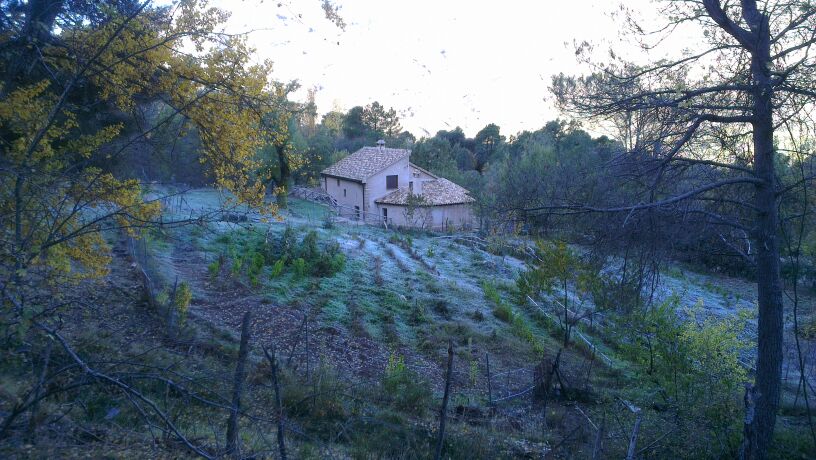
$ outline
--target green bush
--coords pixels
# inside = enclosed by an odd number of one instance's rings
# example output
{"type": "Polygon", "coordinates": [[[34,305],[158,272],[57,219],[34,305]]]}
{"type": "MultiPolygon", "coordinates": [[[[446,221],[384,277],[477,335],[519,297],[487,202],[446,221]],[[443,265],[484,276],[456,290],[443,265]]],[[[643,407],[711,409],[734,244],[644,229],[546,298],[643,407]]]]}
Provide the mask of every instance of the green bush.
{"type": "Polygon", "coordinates": [[[265,259],[263,254],[255,252],[252,255],[249,269],[251,273],[260,273],[263,268],[265,264],[265,259]]]}
{"type": "Polygon", "coordinates": [[[678,313],[680,300],[676,295],[650,308],[642,308],[618,319],[618,325],[614,329],[619,332],[618,342],[624,355],[636,363],[638,371],[645,379],[658,385],[668,406],[674,408],[678,417],[699,428],[710,431],[704,436],[723,440],[740,427],[734,425],[742,415],[741,395],[743,384],[748,378],[747,371],[740,362],[740,356],[749,345],[739,338],[745,327],[746,318],[735,317],[714,319],[697,314],[700,306],[686,311],[687,317],[681,318],[678,313]]]}
{"type": "Polygon", "coordinates": [[[182,323],[185,321],[192,298],[192,291],[189,284],[185,281],[184,281],[179,284],[176,290],[172,305],[179,316],[179,322],[182,323]]]}
{"type": "Polygon", "coordinates": [[[242,258],[240,257],[236,257],[232,259],[231,272],[234,276],[238,276],[240,273],[242,268],[243,262],[242,258]]]}
{"type": "Polygon", "coordinates": [[[215,279],[219,274],[221,270],[221,262],[220,257],[211,262],[208,266],[208,271],[211,278],[215,279]]]}
{"type": "Polygon", "coordinates": [[[307,261],[315,261],[321,256],[318,246],[318,235],[313,229],[305,236],[300,245],[297,255],[301,258],[307,261]]]}
{"type": "Polygon", "coordinates": [[[521,315],[513,315],[512,320],[511,329],[515,335],[528,343],[532,348],[534,353],[537,355],[543,356],[545,350],[543,344],[538,339],[529,326],[526,320],[521,315]]]}
{"type": "Polygon", "coordinates": [[[485,298],[493,303],[497,306],[503,303],[498,292],[497,288],[492,284],[485,280],[482,280],[480,284],[483,290],[485,298]]]}
{"type": "Polygon", "coordinates": [[[513,322],[514,315],[512,310],[510,306],[505,304],[501,304],[494,307],[493,312],[494,316],[502,321],[509,323],[513,322]]]}
{"type": "Polygon", "coordinates": [[[390,400],[393,407],[399,410],[408,412],[421,417],[426,409],[432,396],[430,388],[426,381],[419,375],[407,368],[403,357],[391,352],[382,381],[382,388],[384,396],[390,400]]]}
{"type": "Polygon", "coordinates": [[[292,265],[293,267],[296,278],[301,278],[307,274],[307,270],[306,261],[302,258],[298,258],[294,260],[292,265]]]}
{"type": "Polygon", "coordinates": [[[271,278],[275,278],[281,275],[284,267],[284,259],[280,259],[276,261],[272,267],[270,274],[271,278]]]}
{"type": "Polygon", "coordinates": [[[281,258],[288,259],[293,258],[297,250],[297,235],[293,227],[287,225],[283,233],[282,234],[278,244],[278,253],[281,258]]]}

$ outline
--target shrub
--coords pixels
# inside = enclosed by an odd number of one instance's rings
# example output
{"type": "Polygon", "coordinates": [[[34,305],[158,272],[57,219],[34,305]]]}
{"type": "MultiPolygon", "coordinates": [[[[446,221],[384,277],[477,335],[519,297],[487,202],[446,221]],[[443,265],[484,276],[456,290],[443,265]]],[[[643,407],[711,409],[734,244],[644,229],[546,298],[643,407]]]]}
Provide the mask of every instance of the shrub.
{"type": "Polygon", "coordinates": [[[301,278],[307,274],[307,270],[306,261],[302,258],[298,258],[293,261],[293,267],[295,274],[296,278],[301,278]]]}
{"type": "Polygon", "coordinates": [[[816,339],[816,318],[811,318],[808,320],[800,320],[800,333],[803,338],[811,339],[816,339]]]}
{"type": "Polygon", "coordinates": [[[649,308],[643,308],[624,317],[616,328],[622,335],[619,340],[623,352],[638,365],[638,372],[657,384],[664,394],[668,404],[677,411],[677,415],[704,429],[709,429],[714,436],[726,436],[741,413],[740,395],[742,385],[747,379],[747,373],[738,358],[748,345],[739,338],[745,326],[745,318],[697,318],[696,309],[687,311],[689,318],[682,318],[678,315],[679,297],[673,296],[663,302],[649,308]]]}
{"type": "Polygon", "coordinates": [[[417,301],[416,300],[411,308],[409,318],[409,323],[416,326],[427,322],[428,320],[425,314],[424,306],[417,301]]]}
{"type": "Polygon", "coordinates": [[[281,236],[279,243],[278,251],[281,257],[287,259],[291,258],[296,254],[297,248],[297,236],[293,227],[287,225],[281,236]]]}
{"type": "Polygon", "coordinates": [[[319,249],[317,244],[318,236],[316,232],[312,229],[304,238],[300,245],[297,255],[301,258],[308,261],[313,261],[320,257],[319,249]]]}
{"type": "Polygon", "coordinates": [[[340,250],[339,244],[337,242],[333,242],[326,245],[326,246],[322,254],[318,254],[315,259],[306,259],[312,267],[312,275],[321,277],[331,276],[343,269],[345,265],[345,257],[340,250]]]}
{"type": "Polygon", "coordinates": [[[497,306],[503,303],[502,302],[498,291],[494,285],[482,279],[481,286],[484,293],[485,298],[491,301],[497,306]]]}
{"type": "Polygon", "coordinates": [[[211,278],[215,279],[219,274],[221,270],[221,259],[220,257],[211,262],[208,266],[208,271],[211,278]]]}
{"type": "Polygon", "coordinates": [[[383,376],[382,387],[385,396],[390,399],[392,404],[396,409],[408,412],[418,416],[422,416],[431,398],[431,391],[426,381],[406,366],[402,356],[391,353],[383,376]]]}
{"type": "Polygon", "coordinates": [[[275,278],[281,275],[282,272],[284,267],[284,259],[280,259],[276,261],[272,267],[270,274],[271,277],[275,278]]]}
{"type": "Polygon", "coordinates": [[[250,260],[250,268],[249,266],[250,273],[255,273],[257,274],[261,272],[265,264],[265,260],[264,256],[260,253],[254,252],[250,260]]]}
{"type": "Polygon", "coordinates": [[[512,324],[511,328],[514,334],[528,343],[532,347],[534,354],[542,356],[544,353],[544,346],[537,338],[530,328],[528,324],[523,317],[519,315],[512,316],[512,324]]]}
{"type": "Polygon", "coordinates": [[[493,308],[493,315],[502,321],[509,323],[513,322],[514,315],[512,310],[510,306],[503,303],[493,308]]]}
{"type": "Polygon", "coordinates": [[[179,284],[176,290],[172,305],[179,316],[179,322],[182,323],[185,321],[186,317],[192,297],[192,291],[189,284],[185,281],[184,281],[179,284]]]}
{"type": "Polygon", "coordinates": [[[333,229],[334,227],[334,222],[331,216],[331,214],[327,213],[326,214],[322,223],[322,227],[325,229],[333,229]]]}
{"type": "Polygon", "coordinates": [[[236,257],[232,259],[231,271],[233,275],[233,276],[237,276],[240,274],[243,263],[243,261],[241,257],[236,257]]]}

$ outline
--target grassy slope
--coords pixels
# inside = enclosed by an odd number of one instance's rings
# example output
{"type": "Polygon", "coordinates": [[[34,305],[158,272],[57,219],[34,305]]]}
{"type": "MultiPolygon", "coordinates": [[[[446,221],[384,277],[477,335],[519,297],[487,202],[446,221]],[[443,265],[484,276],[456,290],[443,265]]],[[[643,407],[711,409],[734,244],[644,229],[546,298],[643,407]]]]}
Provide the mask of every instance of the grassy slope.
{"type": "MultiPolygon", "coordinates": [[[[442,391],[446,342],[452,338],[456,351],[453,405],[487,410],[485,354],[490,355],[494,399],[530,387],[533,366],[543,358],[552,358],[559,347],[557,327],[534,307],[518,305],[512,296],[512,283],[523,264],[516,259],[490,254],[444,235],[396,234],[376,228],[340,223],[324,228],[325,208],[308,202],[290,199],[290,209],[282,214],[283,222],[234,224],[226,223],[155,234],[150,243],[154,272],[169,285],[177,278],[191,283],[194,295],[183,337],[190,346],[184,366],[209,370],[208,374],[229,375],[241,314],[249,307],[257,317],[255,343],[275,343],[280,350],[292,350],[296,368],[286,370],[284,385],[285,403],[294,423],[310,436],[293,438],[291,447],[301,456],[323,457],[327,447],[354,456],[375,453],[387,456],[423,457],[436,421],[435,412],[442,391]],[[249,286],[245,274],[231,275],[227,266],[214,278],[206,267],[231,248],[240,251],[247,246],[241,242],[276,241],[288,224],[296,228],[300,239],[309,229],[318,232],[321,244],[337,241],[347,259],[344,269],[330,278],[296,277],[289,268],[279,277],[270,277],[270,266],[265,267],[258,286],[249,286]],[[414,411],[383,395],[385,370],[395,357],[403,357],[412,378],[432,392],[414,401],[425,409],[414,411]],[[344,390],[321,402],[325,410],[302,408],[304,363],[307,359],[313,373],[326,377],[319,381],[360,384],[361,391],[344,390]],[[515,326],[494,316],[495,301],[485,297],[483,283],[495,286],[501,302],[509,305],[520,320],[515,326]],[[311,320],[311,347],[307,354],[296,333],[305,313],[311,320]],[[343,441],[334,424],[341,419],[352,435],[343,441]],[[360,423],[362,413],[378,423],[360,423]]],[[[577,342],[562,355],[563,376],[574,391],[569,402],[557,399],[547,407],[547,431],[542,431],[543,412],[523,397],[499,404],[491,422],[453,422],[447,452],[458,458],[534,455],[556,446],[555,455],[589,456],[594,436],[586,417],[597,423],[605,412],[615,419],[606,453],[623,454],[632,417],[614,397],[640,402],[653,399],[649,383],[637,381],[631,366],[603,342],[603,336],[584,331],[612,360],[611,366],[590,358],[589,348],[577,342]]],[[[162,318],[134,306],[138,299],[118,300],[117,319],[130,327],[132,334],[106,334],[104,340],[89,341],[86,351],[139,357],[159,365],[167,365],[180,347],[163,339],[162,318]]],[[[668,278],[694,295],[736,300],[735,305],[752,295],[730,285],[728,294],[709,278],[675,271],[668,278]]],[[[90,423],[118,433],[120,441],[98,445],[101,453],[121,449],[125,457],[138,454],[130,447],[149,441],[144,430],[120,430],[97,415],[90,423]]],[[[666,414],[648,407],[639,445],[657,441],[671,425],[666,414]]],[[[194,191],[177,214],[218,205],[214,192],[194,191]]],[[[107,328],[109,317],[93,318],[76,338],[107,328]]],[[[48,456],[49,442],[40,442],[22,456],[48,456]]],[[[133,276],[121,262],[112,275],[133,284],[133,276]]],[[[260,404],[269,404],[269,393],[262,389],[251,395],[260,404]]],[[[256,349],[255,367],[264,366],[256,349]]],[[[413,388],[399,387],[400,394],[413,388]]],[[[153,449],[151,456],[166,451],[153,449]]]]}

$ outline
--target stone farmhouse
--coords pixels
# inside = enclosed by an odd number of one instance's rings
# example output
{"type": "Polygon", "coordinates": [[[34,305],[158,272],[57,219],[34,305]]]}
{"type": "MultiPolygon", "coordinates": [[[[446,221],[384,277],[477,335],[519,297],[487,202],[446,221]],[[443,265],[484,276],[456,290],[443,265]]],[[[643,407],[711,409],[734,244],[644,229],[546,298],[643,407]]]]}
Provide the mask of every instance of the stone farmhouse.
{"type": "Polygon", "coordinates": [[[370,222],[383,223],[387,225],[443,230],[472,228],[473,222],[472,204],[474,200],[466,189],[409,162],[411,150],[384,147],[384,141],[378,141],[378,146],[361,148],[323,171],[321,175],[323,190],[336,201],[341,216],[370,222]]]}

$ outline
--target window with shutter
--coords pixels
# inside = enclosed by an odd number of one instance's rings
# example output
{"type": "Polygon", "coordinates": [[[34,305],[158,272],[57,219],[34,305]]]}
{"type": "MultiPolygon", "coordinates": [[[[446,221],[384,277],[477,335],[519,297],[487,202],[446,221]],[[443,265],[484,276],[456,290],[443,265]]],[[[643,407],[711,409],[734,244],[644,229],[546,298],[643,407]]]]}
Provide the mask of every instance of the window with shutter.
{"type": "Polygon", "coordinates": [[[386,177],[386,188],[389,189],[394,189],[398,188],[398,175],[389,175],[387,176],[386,177]]]}

